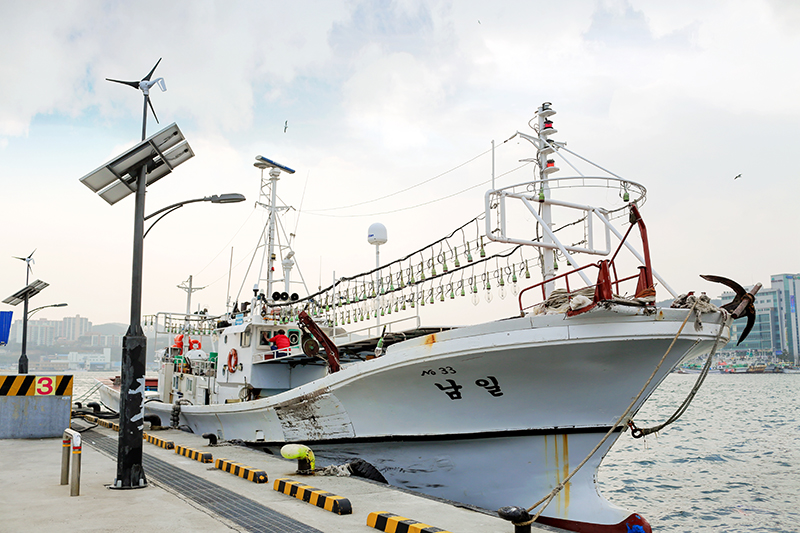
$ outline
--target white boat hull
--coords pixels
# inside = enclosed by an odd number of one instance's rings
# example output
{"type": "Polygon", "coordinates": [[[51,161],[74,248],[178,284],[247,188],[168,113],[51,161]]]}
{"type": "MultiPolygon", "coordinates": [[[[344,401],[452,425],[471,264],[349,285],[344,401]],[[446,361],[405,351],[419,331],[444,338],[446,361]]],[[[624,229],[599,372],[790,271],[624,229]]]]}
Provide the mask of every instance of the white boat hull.
{"type": "MultiPolygon", "coordinates": [[[[262,442],[265,447],[298,441],[311,446],[320,460],[359,457],[373,464],[393,485],[492,510],[509,505],[530,506],[557,486],[592,450],[638,394],[669,347],[688,311],[668,309],[656,311],[613,305],[570,318],[563,315],[522,317],[434,334],[392,346],[383,357],[345,367],[341,371],[271,397],[242,403],[181,406],[181,422],[197,433],[216,433],[220,438],[262,442]]],[[[643,519],[606,501],[597,491],[595,476],[601,460],[620,433],[616,432],[604,443],[543,513],[544,523],[586,531],[626,531],[643,519]]],[[[704,316],[702,331],[695,331],[691,319],[629,415],[633,416],[656,387],[681,360],[709,352],[722,326],[723,343],[729,335],[719,313],[704,316]]],[[[149,401],[145,409],[168,421],[173,405],[149,401]]]]}

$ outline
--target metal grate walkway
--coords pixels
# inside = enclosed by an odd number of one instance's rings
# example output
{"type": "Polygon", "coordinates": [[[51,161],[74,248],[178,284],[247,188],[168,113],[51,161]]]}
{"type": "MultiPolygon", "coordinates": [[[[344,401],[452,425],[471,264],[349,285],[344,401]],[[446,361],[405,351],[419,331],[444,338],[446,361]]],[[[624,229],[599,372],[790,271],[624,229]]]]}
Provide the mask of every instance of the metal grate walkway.
{"type": "MultiPolygon", "coordinates": [[[[184,471],[143,451],[143,463],[147,476],[177,492],[208,510],[251,532],[288,533],[323,533],[316,529],[275,511],[253,500],[240,495],[200,477],[184,471]]],[[[89,444],[104,454],[116,459],[117,453],[117,439],[92,430],[83,431],[85,445],[89,444]],[[90,434],[92,439],[87,438],[90,434]]]]}

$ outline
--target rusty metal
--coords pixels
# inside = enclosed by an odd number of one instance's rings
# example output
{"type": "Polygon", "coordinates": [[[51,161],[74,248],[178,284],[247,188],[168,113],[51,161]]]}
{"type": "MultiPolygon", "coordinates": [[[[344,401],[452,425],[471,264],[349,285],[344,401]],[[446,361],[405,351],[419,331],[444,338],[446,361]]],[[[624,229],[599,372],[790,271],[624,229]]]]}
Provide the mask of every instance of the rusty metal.
{"type": "Polygon", "coordinates": [[[299,315],[298,321],[313,334],[316,339],[323,345],[326,350],[329,368],[331,373],[337,372],[340,370],[338,350],[334,344],[305,311],[302,311],[299,315]]]}
{"type": "Polygon", "coordinates": [[[756,313],[754,304],[755,296],[762,287],[762,283],[756,283],[750,292],[746,292],[744,288],[736,282],[730,279],[721,276],[711,275],[700,275],[703,279],[725,285],[733,290],[735,294],[734,300],[720,307],[731,313],[732,317],[736,319],[743,317],[747,317],[747,323],[744,330],[737,343],[737,346],[746,339],[755,323],[756,313]]]}

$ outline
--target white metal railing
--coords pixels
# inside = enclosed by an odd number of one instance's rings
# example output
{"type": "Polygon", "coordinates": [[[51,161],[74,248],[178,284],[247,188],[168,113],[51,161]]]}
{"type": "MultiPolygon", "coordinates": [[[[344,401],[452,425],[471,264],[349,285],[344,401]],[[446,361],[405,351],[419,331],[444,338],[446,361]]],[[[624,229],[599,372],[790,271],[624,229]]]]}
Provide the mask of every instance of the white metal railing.
{"type": "Polygon", "coordinates": [[[81,447],[81,437],[80,433],[69,428],[64,431],[62,439],[62,449],[61,478],[60,485],[70,484],[70,496],[78,496],[80,492],[81,447]],[[72,457],[71,461],[72,465],[72,474],[70,478],[70,448],[72,457]]]}
{"type": "Polygon", "coordinates": [[[361,329],[348,332],[346,334],[334,336],[332,340],[338,345],[365,339],[369,338],[380,337],[384,327],[389,332],[403,331],[393,326],[399,323],[410,321],[414,321],[415,323],[412,329],[420,327],[421,321],[419,316],[411,316],[388,322],[378,325],[372,325],[361,329]]]}
{"type": "Polygon", "coordinates": [[[282,349],[261,351],[257,351],[253,353],[252,360],[253,363],[258,363],[287,357],[293,355],[293,352],[291,348],[284,348],[282,349]],[[266,357],[270,355],[273,357],[266,357]]]}

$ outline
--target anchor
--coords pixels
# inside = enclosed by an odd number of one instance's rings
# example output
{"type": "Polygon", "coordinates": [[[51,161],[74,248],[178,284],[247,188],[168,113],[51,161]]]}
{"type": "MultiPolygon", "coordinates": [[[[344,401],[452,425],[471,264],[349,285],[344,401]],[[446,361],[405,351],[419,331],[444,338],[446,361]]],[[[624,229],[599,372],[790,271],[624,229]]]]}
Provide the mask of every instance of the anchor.
{"type": "Polygon", "coordinates": [[[735,296],[732,302],[726,304],[720,307],[731,313],[734,319],[736,319],[747,316],[747,323],[744,330],[737,343],[737,346],[746,339],[755,322],[756,314],[754,304],[755,296],[762,287],[762,283],[757,283],[750,292],[746,292],[743,287],[733,280],[724,277],[712,275],[701,275],[702,278],[708,281],[724,284],[735,292],[735,296]]]}

